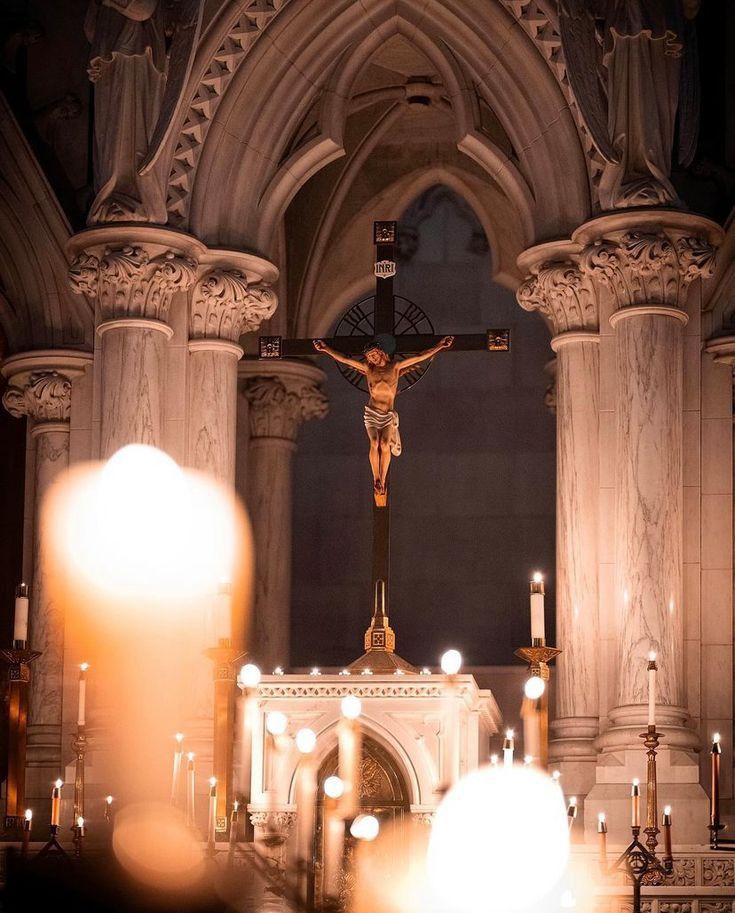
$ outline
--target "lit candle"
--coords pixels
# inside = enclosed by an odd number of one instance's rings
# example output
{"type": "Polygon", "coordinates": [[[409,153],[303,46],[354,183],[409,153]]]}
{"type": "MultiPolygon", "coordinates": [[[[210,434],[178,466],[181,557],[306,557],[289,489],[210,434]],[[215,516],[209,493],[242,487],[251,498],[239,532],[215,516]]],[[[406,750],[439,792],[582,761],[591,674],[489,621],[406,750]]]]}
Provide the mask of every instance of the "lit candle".
{"type": "Polygon", "coordinates": [[[534,645],[538,642],[543,643],[545,639],[544,594],[544,581],[541,573],[534,572],[530,585],[531,638],[534,645]]]}
{"type": "Polygon", "coordinates": [[[324,791],[325,795],[323,808],[324,820],[324,882],[325,892],[328,897],[337,898],[340,890],[340,881],[344,852],[345,823],[338,812],[338,803],[344,791],[344,787],[339,777],[333,776],[327,778],[324,783],[324,791]]]}
{"type": "Polygon", "coordinates": [[[195,756],[193,752],[189,752],[187,756],[188,760],[187,767],[187,784],[186,795],[187,799],[186,812],[186,822],[189,827],[195,827],[195,765],[194,760],[195,756]]]}
{"type": "Polygon", "coordinates": [[[635,778],[632,782],[631,796],[632,804],[631,826],[634,828],[640,828],[640,790],[639,779],[635,778]]]}
{"type": "Polygon", "coordinates": [[[239,762],[235,768],[236,776],[236,789],[246,808],[251,796],[253,734],[257,726],[259,717],[258,702],[258,688],[261,678],[261,671],[255,664],[249,663],[241,667],[238,677],[238,685],[242,693],[240,721],[239,762]]]}
{"type": "Polygon", "coordinates": [[[111,807],[113,800],[112,795],[108,795],[105,799],[104,820],[109,822],[111,819],[111,807]]]}
{"type": "Polygon", "coordinates": [[[76,820],[76,825],[79,838],[85,836],[85,820],[83,816],[78,816],[76,820]]]}
{"type": "Polygon", "coordinates": [[[209,781],[210,789],[209,793],[208,824],[207,830],[208,838],[208,843],[212,849],[215,843],[216,835],[217,805],[217,781],[215,777],[210,777],[209,781]]]}
{"type": "Polygon", "coordinates": [[[16,590],[14,622],[14,632],[13,637],[14,643],[23,644],[27,643],[28,635],[29,593],[29,588],[27,584],[21,583],[16,590]]]}
{"type": "Polygon", "coordinates": [[[317,773],[313,753],[316,743],[316,735],[311,729],[305,728],[299,730],[296,735],[296,746],[300,754],[300,759],[297,771],[296,788],[296,803],[297,809],[296,832],[296,847],[297,861],[310,863],[312,854],[312,839],[317,788],[317,773]]]}
{"type": "Polygon", "coordinates": [[[60,812],[61,790],[64,782],[60,779],[56,779],[52,793],[51,816],[51,827],[58,827],[60,822],[60,812]]]}
{"type": "Polygon", "coordinates": [[[551,776],[553,781],[558,785],[559,785],[560,778],[561,776],[561,772],[557,769],[556,769],[552,772],[551,776]]]}
{"type": "Polygon", "coordinates": [[[721,737],[719,733],[714,733],[711,751],[711,807],[710,811],[711,825],[716,828],[720,826],[719,790],[720,762],[722,749],[721,746],[721,737]]]}
{"type": "Polygon", "coordinates": [[[233,847],[237,842],[239,835],[239,816],[238,812],[239,806],[238,800],[234,800],[233,807],[230,818],[230,837],[229,835],[230,846],[233,847]]]}
{"type": "Polygon", "coordinates": [[[179,795],[181,768],[183,756],[183,742],[184,734],[179,732],[174,735],[176,743],[173,760],[172,788],[171,791],[171,804],[176,805],[179,795]]]}
{"type": "Polygon", "coordinates": [[[89,667],[88,663],[84,662],[80,664],[79,683],[78,716],[77,724],[80,728],[85,726],[86,704],[86,673],[89,667]]]}
{"type": "Polygon", "coordinates": [[[497,768],[498,766],[498,755],[493,753],[490,757],[490,762],[492,766],[492,767],[497,768]]]}
{"type": "Polygon", "coordinates": [[[571,831],[578,812],[577,800],[577,796],[570,797],[567,809],[568,825],[569,831],[571,831]]]}
{"type": "Polygon", "coordinates": [[[604,812],[600,812],[598,815],[598,828],[597,826],[598,837],[599,861],[601,865],[605,865],[607,861],[607,831],[606,816],[604,812]]]}
{"type": "MultiPolygon", "coordinates": [[[[281,777],[282,763],[285,751],[289,743],[288,739],[284,738],[288,727],[288,717],[280,711],[271,711],[266,714],[265,722],[268,735],[266,792],[268,812],[274,812],[278,794],[278,790],[281,785],[281,777]]],[[[273,814],[267,814],[267,829],[269,833],[275,833],[274,826],[275,819],[273,814]]]]}
{"type": "Polygon", "coordinates": [[[664,864],[672,859],[671,828],[672,819],[671,816],[671,806],[666,806],[663,813],[662,820],[664,835],[664,864]]]}
{"type": "Polygon", "coordinates": [[[503,766],[506,768],[512,767],[513,763],[514,745],[514,731],[511,729],[506,730],[505,739],[503,745],[503,766]]]}
{"type": "Polygon", "coordinates": [[[343,785],[343,790],[339,804],[339,812],[344,819],[353,818],[358,814],[359,807],[361,750],[361,733],[358,718],[362,710],[360,701],[355,695],[347,695],[341,702],[342,717],[338,727],[339,762],[338,767],[339,777],[343,785]]]}
{"type": "Polygon", "coordinates": [[[25,812],[25,818],[23,827],[21,852],[23,857],[26,857],[28,852],[28,848],[32,826],[32,820],[33,814],[32,810],[28,809],[25,812]]]}
{"type": "Polygon", "coordinates": [[[657,670],[656,659],[657,655],[655,651],[650,651],[648,657],[648,727],[655,727],[656,686],[656,674],[657,670]]]}

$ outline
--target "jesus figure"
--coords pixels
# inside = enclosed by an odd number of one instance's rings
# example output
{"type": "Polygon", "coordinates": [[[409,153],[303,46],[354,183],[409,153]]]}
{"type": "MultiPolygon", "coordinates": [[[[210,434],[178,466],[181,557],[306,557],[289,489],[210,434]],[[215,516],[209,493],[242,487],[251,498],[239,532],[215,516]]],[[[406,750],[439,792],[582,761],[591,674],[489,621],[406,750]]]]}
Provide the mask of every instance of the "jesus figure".
{"type": "Polygon", "coordinates": [[[387,493],[386,483],[391,457],[401,455],[398,413],[393,409],[400,377],[419,364],[432,358],[440,351],[452,347],[454,336],[446,336],[435,346],[423,352],[399,361],[393,361],[397,341],[391,334],[379,334],[364,350],[364,361],[359,361],[337,352],[320,339],[312,341],[315,349],[352,368],[366,377],[370,398],[364,410],[364,423],[370,443],[369,457],[374,481],[374,495],[377,506],[385,506],[387,493]]]}

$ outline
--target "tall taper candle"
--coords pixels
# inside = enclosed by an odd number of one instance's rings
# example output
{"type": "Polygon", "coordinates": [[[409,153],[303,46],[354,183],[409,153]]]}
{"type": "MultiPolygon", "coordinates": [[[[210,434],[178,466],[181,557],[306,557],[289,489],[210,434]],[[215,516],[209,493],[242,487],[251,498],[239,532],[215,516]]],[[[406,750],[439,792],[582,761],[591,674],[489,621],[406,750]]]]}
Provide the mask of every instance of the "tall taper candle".
{"type": "Polygon", "coordinates": [[[15,644],[26,643],[28,638],[29,591],[28,585],[24,583],[20,583],[16,590],[13,640],[15,644]]]}
{"type": "Polygon", "coordinates": [[[195,827],[196,822],[195,817],[195,756],[193,752],[189,752],[187,756],[187,773],[186,796],[187,800],[186,807],[186,822],[189,827],[195,827]]]}
{"type": "Polygon", "coordinates": [[[671,806],[665,806],[663,814],[662,821],[664,836],[664,862],[672,859],[671,826],[672,821],[671,816],[671,806]]]}
{"type": "Polygon", "coordinates": [[[361,754],[361,732],[358,718],[362,710],[360,700],[353,695],[347,695],[341,702],[342,718],[338,724],[339,767],[339,777],[343,785],[343,792],[339,802],[339,812],[344,819],[354,818],[359,812],[361,754]]]}
{"type": "Polygon", "coordinates": [[[607,831],[606,816],[604,812],[600,812],[598,815],[598,854],[600,864],[604,866],[607,862],[607,831]]]}
{"type": "Polygon", "coordinates": [[[51,827],[58,827],[60,822],[60,812],[61,790],[64,782],[60,779],[56,779],[52,793],[51,816],[51,827]]]}
{"type": "Polygon", "coordinates": [[[719,733],[713,734],[713,741],[711,751],[711,807],[710,811],[711,825],[717,828],[720,824],[719,782],[720,775],[721,737],[719,733]]]}
{"type": "Polygon", "coordinates": [[[340,882],[344,853],[345,824],[340,815],[337,806],[343,791],[343,784],[339,777],[333,776],[326,779],[324,783],[324,790],[325,794],[323,807],[324,825],[324,887],[327,897],[337,898],[339,894],[340,882]]]}
{"type": "Polygon", "coordinates": [[[513,763],[514,745],[514,731],[511,729],[506,730],[505,739],[503,745],[503,766],[506,768],[512,767],[513,763]]]}
{"type": "Polygon", "coordinates": [[[567,809],[568,826],[570,832],[578,814],[577,797],[575,796],[570,797],[567,809]]]}
{"type": "Polygon", "coordinates": [[[648,673],[648,727],[655,726],[656,689],[656,678],[657,666],[656,661],[657,655],[655,651],[650,651],[648,657],[648,663],[647,667],[648,673]]]}
{"type": "Polygon", "coordinates": [[[534,572],[530,585],[531,638],[534,645],[545,642],[544,591],[544,580],[541,573],[534,572]]]}
{"type": "Polygon", "coordinates": [[[640,828],[640,782],[638,778],[632,780],[631,799],[632,804],[631,819],[631,826],[640,828]]]}
{"type": "Polygon", "coordinates": [[[78,707],[78,716],[77,723],[79,727],[85,727],[86,709],[86,674],[89,667],[88,663],[84,662],[80,664],[78,707]]]}
{"type": "Polygon", "coordinates": [[[216,836],[217,804],[217,781],[215,777],[210,777],[209,783],[210,788],[209,795],[207,838],[210,848],[214,847],[216,836]]]}
{"type": "Polygon", "coordinates": [[[183,756],[183,742],[184,734],[179,732],[175,734],[175,742],[176,742],[173,760],[172,787],[171,792],[171,804],[174,805],[179,801],[180,782],[181,768],[183,756]]]}

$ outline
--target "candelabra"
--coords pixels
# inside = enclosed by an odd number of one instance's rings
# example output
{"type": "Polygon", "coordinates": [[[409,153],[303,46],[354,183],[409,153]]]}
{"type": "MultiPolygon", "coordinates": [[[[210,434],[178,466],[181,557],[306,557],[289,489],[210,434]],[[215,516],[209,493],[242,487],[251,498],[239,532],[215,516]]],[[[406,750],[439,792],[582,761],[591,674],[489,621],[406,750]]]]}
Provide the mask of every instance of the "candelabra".
{"type": "Polygon", "coordinates": [[[11,649],[0,650],[0,655],[8,667],[8,765],[6,795],[5,830],[20,830],[24,825],[26,751],[28,712],[28,694],[31,678],[31,663],[40,656],[42,652],[29,649],[25,641],[15,640],[11,649]]]}
{"type": "Polygon", "coordinates": [[[641,913],[641,888],[643,884],[656,884],[661,882],[664,876],[671,874],[673,870],[673,861],[670,855],[661,860],[653,853],[643,846],[639,839],[641,827],[635,825],[631,827],[632,841],[608,870],[609,874],[619,871],[623,871],[629,876],[633,883],[633,902],[632,913],[641,913]]]}

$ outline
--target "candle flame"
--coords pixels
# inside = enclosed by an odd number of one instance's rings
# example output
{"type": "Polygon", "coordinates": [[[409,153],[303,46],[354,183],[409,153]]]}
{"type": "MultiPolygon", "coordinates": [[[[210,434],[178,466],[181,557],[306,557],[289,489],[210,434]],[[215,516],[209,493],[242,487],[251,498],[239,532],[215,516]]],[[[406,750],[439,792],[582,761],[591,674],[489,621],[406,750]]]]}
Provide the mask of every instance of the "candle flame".
{"type": "Polygon", "coordinates": [[[84,827],[84,817],[78,815],[77,820],[77,825],[80,829],[84,827]]]}
{"type": "Polygon", "coordinates": [[[110,806],[111,805],[113,801],[113,797],[112,795],[108,795],[105,800],[108,806],[110,806]]]}
{"type": "Polygon", "coordinates": [[[542,583],[544,579],[543,574],[539,571],[534,571],[532,578],[533,583],[542,583]]]}
{"type": "Polygon", "coordinates": [[[89,668],[89,664],[86,662],[82,662],[80,665],[80,669],[82,672],[86,672],[89,668]]]}
{"type": "Polygon", "coordinates": [[[506,732],[506,739],[513,739],[514,737],[514,730],[512,729],[507,729],[506,732]]]}
{"type": "Polygon", "coordinates": [[[239,807],[239,803],[238,800],[234,800],[233,807],[234,805],[234,811],[237,812],[239,807]]]}
{"type": "Polygon", "coordinates": [[[650,662],[655,662],[657,657],[657,655],[656,651],[651,650],[648,654],[648,658],[650,662]]]}
{"type": "Polygon", "coordinates": [[[638,778],[634,778],[632,781],[632,785],[637,788],[640,784],[640,780],[638,778]]]}
{"type": "Polygon", "coordinates": [[[58,778],[55,782],[55,788],[60,790],[63,785],[63,780],[58,778]]]}
{"type": "Polygon", "coordinates": [[[181,744],[184,738],[184,734],[180,732],[175,733],[175,738],[177,742],[177,743],[181,744]]]}
{"type": "Polygon", "coordinates": [[[525,755],[523,761],[524,765],[529,765],[533,762],[533,757],[530,755],[525,755]]]}
{"type": "Polygon", "coordinates": [[[28,808],[25,812],[25,820],[30,822],[32,820],[33,814],[32,810],[28,808]]]}
{"type": "Polygon", "coordinates": [[[721,740],[721,736],[719,732],[717,732],[713,734],[713,743],[718,744],[719,744],[721,740]]]}
{"type": "Polygon", "coordinates": [[[217,783],[217,779],[213,776],[209,778],[209,783],[210,787],[214,787],[217,783]]]}
{"type": "Polygon", "coordinates": [[[360,716],[362,709],[361,701],[354,695],[351,694],[344,697],[341,702],[341,712],[344,717],[351,720],[355,720],[360,716]]]}
{"type": "Polygon", "coordinates": [[[664,807],[664,815],[669,816],[671,815],[672,807],[668,805],[664,807]]]}
{"type": "Polygon", "coordinates": [[[569,806],[572,807],[576,807],[577,803],[577,798],[576,796],[572,796],[569,800],[569,806]]]}
{"type": "Polygon", "coordinates": [[[310,675],[314,676],[321,675],[321,673],[318,667],[313,667],[311,670],[310,675]]]}
{"type": "Polygon", "coordinates": [[[493,766],[496,766],[498,763],[498,755],[493,753],[490,757],[490,761],[493,766]]]}
{"type": "Polygon", "coordinates": [[[551,776],[554,781],[558,781],[561,777],[561,773],[558,769],[553,771],[551,776]]]}
{"type": "Polygon", "coordinates": [[[606,822],[606,816],[605,812],[599,812],[598,815],[598,820],[601,824],[606,822]]]}
{"type": "Polygon", "coordinates": [[[276,666],[272,673],[275,675],[280,676],[284,674],[284,669],[280,666],[276,666]]]}
{"type": "Polygon", "coordinates": [[[329,798],[336,799],[343,795],[344,789],[344,783],[338,776],[329,776],[324,782],[324,792],[329,798]]]}
{"type": "Polygon", "coordinates": [[[188,752],[187,756],[188,760],[188,761],[192,762],[194,760],[195,754],[194,752],[188,752]]]}

